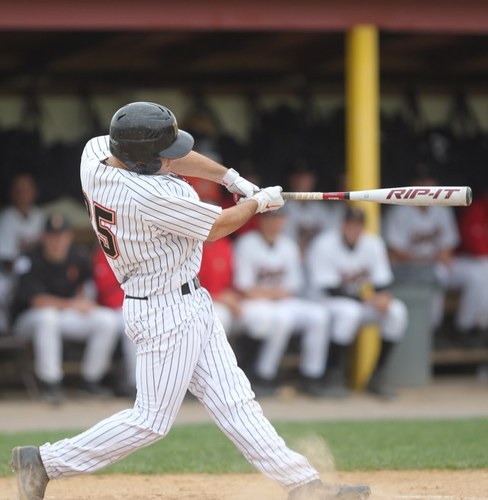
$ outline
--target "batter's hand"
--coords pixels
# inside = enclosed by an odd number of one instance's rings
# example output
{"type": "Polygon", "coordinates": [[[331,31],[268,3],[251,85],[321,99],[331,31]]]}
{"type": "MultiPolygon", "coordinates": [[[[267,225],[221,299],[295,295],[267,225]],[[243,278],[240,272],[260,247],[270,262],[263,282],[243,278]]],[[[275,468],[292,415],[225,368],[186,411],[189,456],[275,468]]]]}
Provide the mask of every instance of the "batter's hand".
{"type": "Polygon", "coordinates": [[[281,197],[282,187],[280,186],[275,186],[269,187],[263,189],[249,198],[256,200],[258,204],[257,212],[261,213],[269,211],[276,210],[280,208],[285,204],[285,200],[281,197]]]}
{"type": "Polygon", "coordinates": [[[226,173],[222,179],[222,184],[226,187],[228,191],[242,197],[251,197],[258,192],[260,188],[254,184],[242,177],[241,177],[239,173],[233,169],[229,169],[226,173]]]}

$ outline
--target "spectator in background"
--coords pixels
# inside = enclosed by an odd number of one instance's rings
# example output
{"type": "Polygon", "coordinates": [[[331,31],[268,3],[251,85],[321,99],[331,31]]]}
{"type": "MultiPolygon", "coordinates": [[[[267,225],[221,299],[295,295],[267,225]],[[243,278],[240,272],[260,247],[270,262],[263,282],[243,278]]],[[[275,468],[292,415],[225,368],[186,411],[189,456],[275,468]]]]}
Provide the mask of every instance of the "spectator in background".
{"type": "Polygon", "coordinates": [[[37,196],[37,188],[33,176],[23,173],[15,176],[11,182],[10,191],[10,195],[11,205],[4,209],[0,214],[0,259],[5,270],[9,270],[15,259],[23,252],[28,250],[32,245],[38,241],[43,228],[44,216],[42,212],[35,204],[37,196]]]}
{"type": "Polygon", "coordinates": [[[119,318],[119,332],[121,336],[123,359],[125,368],[122,380],[117,380],[115,386],[115,393],[119,396],[134,396],[136,392],[136,347],[132,341],[125,333],[125,326],[122,309],[124,298],[124,293],[117,279],[110,266],[106,256],[101,247],[98,247],[93,256],[93,278],[95,286],[97,304],[104,307],[112,309],[116,312],[119,318]]]}
{"type": "Polygon", "coordinates": [[[393,281],[393,276],[387,256],[386,247],[381,237],[364,232],[365,214],[359,207],[349,206],[346,211],[343,222],[340,228],[321,233],[311,242],[305,258],[308,276],[313,294],[329,309],[331,316],[331,345],[325,385],[326,393],[333,397],[344,397],[348,395],[346,380],[347,358],[349,347],[355,339],[360,327],[370,324],[379,324],[381,337],[381,350],[372,376],[367,386],[368,391],[383,398],[390,398],[395,395],[388,383],[386,371],[387,363],[393,349],[401,340],[405,334],[408,316],[406,306],[392,295],[389,288],[393,281]]]}
{"type": "Polygon", "coordinates": [[[42,396],[49,402],[60,403],[63,398],[62,386],[63,370],[63,339],[82,340],[86,343],[81,369],[82,382],[81,389],[84,393],[92,395],[102,395],[107,394],[101,383],[111,364],[113,352],[119,337],[120,318],[110,309],[99,306],[85,295],[84,285],[91,279],[91,262],[81,249],[72,244],[73,235],[69,223],[62,213],[52,213],[47,220],[40,243],[33,250],[18,258],[13,269],[18,275],[13,307],[15,318],[13,329],[15,335],[27,336],[32,339],[34,352],[35,370],[42,396]]]}
{"type": "MultiPolygon", "coordinates": [[[[440,206],[395,206],[388,209],[385,215],[383,229],[392,264],[411,267],[410,275],[414,275],[415,271],[423,275],[428,272],[433,272],[441,287],[440,293],[436,294],[432,306],[432,329],[436,330],[442,325],[444,314],[444,295],[446,290],[457,290],[460,296],[454,321],[456,330],[452,339],[466,347],[476,346],[480,338],[483,318],[487,317],[485,300],[487,283],[481,266],[472,259],[456,255],[456,250],[460,243],[457,221],[452,207],[440,206]]],[[[437,180],[429,171],[420,171],[413,181],[415,185],[437,185],[437,180]]]]}
{"type": "MultiPolygon", "coordinates": [[[[298,242],[302,253],[304,253],[311,239],[320,232],[339,227],[342,219],[344,206],[341,202],[329,201],[331,202],[322,203],[315,201],[295,201],[291,200],[286,203],[283,209],[287,215],[287,221],[285,229],[286,233],[298,242]]],[[[291,172],[289,178],[289,191],[294,192],[312,192],[316,190],[317,177],[316,173],[305,163],[298,163],[291,172]]]]}
{"type": "Polygon", "coordinates": [[[299,296],[303,286],[303,271],[298,243],[283,233],[286,217],[282,211],[278,210],[267,215],[261,214],[258,220],[260,229],[248,232],[236,240],[235,265],[235,286],[242,294],[244,298],[241,306],[240,327],[251,337],[262,341],[251,377],[253,388],[259,395],[271,394],[276,391],[278,373],[282,359],[293,333],[299,332],[302,337],[300,368],[301,377],[300,386],[303,391],[314,396],[322,396],[322,387],[321,378],[324,374],[328,347],[328,310],[320,305],[299,296]]]}

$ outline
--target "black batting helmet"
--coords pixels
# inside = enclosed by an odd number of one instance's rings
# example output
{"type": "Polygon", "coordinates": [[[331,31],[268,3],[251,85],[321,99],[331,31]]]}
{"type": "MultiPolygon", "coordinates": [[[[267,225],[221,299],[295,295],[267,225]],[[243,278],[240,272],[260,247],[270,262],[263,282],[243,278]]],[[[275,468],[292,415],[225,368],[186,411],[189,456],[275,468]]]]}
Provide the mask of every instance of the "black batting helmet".
{"type": "Polygon", "coordinates": [[[117,111],[112,118],[110,126],[110,152],[127,166],[130,170],[140,174],[154,174],[161,168],[160,158],[174,159],[183,157],[191,151],[194,143],[193,137],[188,133],[178,129],[176,118],[169,109],[159,104],[148,102],[134,102],[124,106],[117,111]]]}

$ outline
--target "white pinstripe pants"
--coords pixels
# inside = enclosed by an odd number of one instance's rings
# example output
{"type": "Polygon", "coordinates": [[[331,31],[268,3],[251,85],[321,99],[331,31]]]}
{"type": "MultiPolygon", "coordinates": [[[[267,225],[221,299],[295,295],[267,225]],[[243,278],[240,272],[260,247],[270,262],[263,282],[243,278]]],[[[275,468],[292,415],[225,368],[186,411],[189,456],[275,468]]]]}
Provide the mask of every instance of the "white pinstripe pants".
{"type": "Polygon", "coordinates": [[[134,407],[120,412],[100,422],[80,435],[51,444],[47,443],[39,448],[48,475],[51,479],[92,472],[114,463],[135,450],[153,443],[168,434],[180,408],[187,388],[201,401],[219,427],[239,449],[247,460],[263,473],[286,488],[291,488],[318,478],[318,473],[303,456],[289,449],[263,414],[260,406],[255,400],[249,382],[237,363],[220,322],[215,315],[209,294],[203,288],[181,298],[180,302],[162,309],[147,301],[132,301],[124,306],[128,334],[138,343],[137,362],[137,397],[134,407]]]}

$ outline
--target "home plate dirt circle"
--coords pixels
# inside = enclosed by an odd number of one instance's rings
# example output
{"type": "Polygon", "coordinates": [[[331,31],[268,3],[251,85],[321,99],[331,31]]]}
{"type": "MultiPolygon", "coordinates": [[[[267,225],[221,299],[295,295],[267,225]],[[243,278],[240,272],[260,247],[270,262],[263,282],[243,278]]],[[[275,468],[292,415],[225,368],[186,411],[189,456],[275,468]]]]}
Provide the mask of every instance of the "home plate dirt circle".
{"type": "MultiPolygon", "coordinates": [[[[45,500],[148,500],[154,499],[167,500],[286,500],[286,494],[275,484],[260,474],[198,474],[134,475],[110,474],[81,476],[49,482],[45,500]]],[[[431,470],[422,471],[387,471],[334,473],[333,481],[352,483],[368,483],[372,490],[371,500],[486,500],[488,488],[488,473],[484,470],[443,471],[431,470]]],[[[0,478],[0,500],[10,500],[16,497],[16,486],[14,476],[0,478]]]]}

